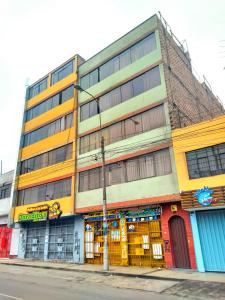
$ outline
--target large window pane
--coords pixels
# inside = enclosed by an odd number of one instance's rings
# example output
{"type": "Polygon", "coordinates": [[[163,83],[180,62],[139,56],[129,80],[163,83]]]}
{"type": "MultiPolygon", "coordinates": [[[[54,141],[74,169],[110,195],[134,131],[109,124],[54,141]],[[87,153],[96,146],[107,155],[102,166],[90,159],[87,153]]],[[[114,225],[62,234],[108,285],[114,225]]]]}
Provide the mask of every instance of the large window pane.
{"type": "Polygon", "coordinates": [[[122,139],[122,123],[120,122],[115,124],[107,128],[109,131],[109,136],[110,144],[113,143],[114,143],[122,139]]]}
{"type": "Polygon", "coordinates": [[[154,157],[156,170],[156,175],[158,176],[165,175],[171,173],[171,164],[169,150],[167,149],[163,150],[161,150],[154,153],[154,157]]]}
{"type": "Polygon", "coordinates": [[[122,102],[127,100],[133,97],[133,87],[132,82],[129,82],[121,86],[121,100],[122,102]]]}
{"type": "Polygon", "coordinates": [[[87,152],[90,151],[90,135],[86,135],[86,136],[80,138],[80,153],[82,154],[87,152]]]}
{"type": "Polygon", "coordinates": [[[103,65],[101,66],[99,70],[100,74],[100,80],[102,80],[114,73],[118,71],[119,69],[119,57],[116,57],[107,62],[103,65]]]}
{"type": "Polygon", "coordinates": [[[97,69],[93,71],[89,74],[89,82],[90,86],[91,86],[95,85],[98,81],[98,69],[97,69]]]}
{"type": "Polygon", "coordinates": [[[108,177],[109,185],[119,184],[120,183],[124,182],[124,166],[122,162],[120,162],[118,163],[109,165],[108,168],[108,177]]]}
{"type": "Polygon", "coordinates": [[[89,74],[86,75],[82,77],[80,82],[81,86],[84,90],[88,89],[90,87],[89,80],[89,74]]]}
{"type": "Polygon", "coordinates": [[[144,75],[142,75],[138,77],[133,80],[133,86],[134,96],[136,96],[140,94],[144,91],[144,75]]]}
{"type": "Polygon", "coordinates": [[[161,82],[159,66],[158,66],[145,73],[144,76],[143,80],[144,82],[144,91],[146,91],[155,87],[161,84],[161,82]]]}
{"type": "Polygon", "coordinates": [[[79,192],[87,191],[89,188],[89,173],[88,171],[84,171],[84,172],[79,173],[79,192]]]}
{"type": "Polygon", "coordinates": [[[151,177],[156,176],[155,174],[154,157],[152,154],[150,154],[140,158],[139,161],[140,174],[140,178],[147,178],[151,177]]]}
{"type": "Polygon", "coordinates": [[[101,170],[100,168],[96,168],[96,169],[89,170],[89,188],[90,190],[95,189],[96,189],[100,188],[101,184],[100,179],[101,181],[101,170]]]}
{"type": "Polygon", "coordinates": [[[140,175],[139,174],[139,169],[138,160],[136,159],[132,159],[134,160],[128,160],[126,163],[126,173],[128,183],[129,181],[133,181],[139,179],[140,175]]]}
{"type": "Polygon", "coordinates": [[[97,101],[91,101],[89,105],[89,109],[90,109],[89,113],[89,117],[91,117],[97,114],[98,114],[98,106],[97,101]]]}
{"type": "Polygon", "coordinates": [[[130,49],[129,49],[125,51],[119,55],[120,69],[121,69],[125,67],[130,64],[131,64],[131,53],[130,49]]]}
{"type": "Polygon", "coordinates": [[[88,103],[86,104],[85,104],[80,107],[80,111],[81,121],[88,119],[90,116],[89,107],[89,103],[88,103]]]}
{"type": "Polygon", "coordinates": [[[95,132],[91,134],[90,135],[90,145],[89,149],[90,151],[94,150],[98,148],[100,148],[100,132],[98,131],[96,132],[95,132]]]}
{"type": "Polygon", "coordinates": [[[52,84],[54,84],[59,81],[61,80],[73,72],[73,61],[70,62],[63,66],[59,69],[57,70],[53,73],[52,74],[52,84]]]}
{"type": "Polygon", "coordinates": [[[63,91],[62,92],[62,103],[63,103],[69,99],[73,97],[74,92],[74,88],[75,87],[71,86],[69,87],[63,91]]]}

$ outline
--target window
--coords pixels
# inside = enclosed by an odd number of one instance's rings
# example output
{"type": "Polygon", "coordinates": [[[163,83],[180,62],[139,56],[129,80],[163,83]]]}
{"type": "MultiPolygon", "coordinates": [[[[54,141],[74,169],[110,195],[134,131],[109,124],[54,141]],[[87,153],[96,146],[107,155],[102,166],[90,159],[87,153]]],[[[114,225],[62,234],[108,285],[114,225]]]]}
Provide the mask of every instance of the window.
{"type": "Polygon", "coordinates": [[[70,62],[63,66],[59,69],[52,73],[52,84],[54,84],[59,81],[61,80],[73,72],[73,61],[70,61],[70,62]]]}
{"type": "Polygon", "coordinates": [[[30,145],[39,141],[55,134],[73,126],[73,113],[71,113],[51,123],[44,126],[29,133],[24,135],[24,138],[23,147],[30,145]]]}
{"type": "MultiPolygon", "coordinates": [[[[169,148],[157,151],[130,159],[116,163],[107,165],[106,168],[106,185],[109,186],[125,182],[129,182],[146,178],[165,175],[171,173],[171,165],[169,148]]],[[[101,187],[101,174],[102,168],[96,168],[90,170],[79,173],[79,192],[82,192],[90,190],[97,189],[101,187]]]]}
{"type": "Polygon", "coordinates": [[[2,184],[4,185],[0,186],[0,199],[9,198],[11,193],[11,186],[13,185],[9,184],[2,184]]]}
{"type": "Polygon", "coordinates": [[[211,176],[217,175],[225,173],[225,143],[221,144],[219,144],[214,146],[203,148],[196,150],[188,152],[186,154],[187,165],[189,174],[189,178],[192,179],[211,176]]]}
{"type": "MultiPolygon", "coordinates": [[[[128,100],[133,97],[138,95],[161,84],[160,73],[159,66],[157,66],[127,83],[120,86],[120,87],[116,88],[102,96],[98,99],[101,112],[108,110],[108,109],[128,100]]],[[[85,104],[80,107],[80,120],[82,121],[91,117],[98,114],[97,105],[97,100],[93,100],[85,104]],[[94,108],[91,107],[94,106],[94,108]]]]}
{"type": "Polygon", "coordinates": [[[118,55],[114,57],[99,67],[95,69],[89,73],[83,76],[80,81],[81,87],[85,90],[102,80],[132,63],[156,49],[156,40],[155,33],[153,33],[148,36],[134,45],[129,48],[118,55]]]}
{"type": "Polygon", "coordinates": [[[41,168],[49,166],[72,158],[72,144],[68,144],[66,145],[61,147],[47,152],[42,154],[23,161],[21,163],[21,170],[20,174],[23,174],[31,172],[35,170],[41,169],[41,168]]]}
{"type": "Polygon", "coordinates": [[[37,105],[26,111],[26,122],[50,110],[59,105],[72,98],[73,96],[74,90],[74,86],[71,86],[69,87],[57,94],[47,99],[41,103],[37,105]]]}
{"type": "Polygon", "coordinates": [[[33,97],[37,95],[43,91],[47,88],[47,78],[44,79],[36,84],[30,87],[29,86],[28,93],[28,100],[33,97]]]}
{"type": "Polygon", "coordinates": [[[80,139],[80,153],[82,154],[91,151],[100,147],[100,138],[103,134],[105,141],[105,145],[111,144],[116,142],[153,129],[165,126],[166,122],[165,117],[164,108],[163,104],[156,107],[122,121],[118,122],[103,129],[82,137],[80,139]]]}
{"type": "Polygon", "coordinates": [[[33,187],[27,189],[21,190],[18,193],[18,206],[23,205],[39,202],[46,200],[51,200],[66,197],[71,195],[71,178],[66,178],[68,179],[64,179],[50,183],[45,184],[33,187]]]}

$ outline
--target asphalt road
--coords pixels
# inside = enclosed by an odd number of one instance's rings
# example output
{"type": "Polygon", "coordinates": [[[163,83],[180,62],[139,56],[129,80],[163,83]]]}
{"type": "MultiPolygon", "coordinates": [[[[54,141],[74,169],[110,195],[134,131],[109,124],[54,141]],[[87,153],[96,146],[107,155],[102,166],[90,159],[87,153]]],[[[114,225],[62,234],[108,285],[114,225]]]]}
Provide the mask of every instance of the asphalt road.
{"type": "Polygon", "coordinates": [[[57,271],[22,267],[8,266],[0,265],[0,300],[8,300],[12,299],[17,300],[52,300],[50,299],[59,300],[98,300],[102,299],[107,300],[115,300],[119,299],[124,300],[130,300],[134,299],[143,300],[168,300],[183,299],[174,296],[164,295],[154,291],[160,291],[172,286],[174,283],[169,284],[158,281],[151,283],[147,283],[143,281],[143,287],[149,284],[149,288],[151,291],[142,290],[142,282],[138,278],[136,282],[123,277],[117,278],[95,274],[57,271]]]}

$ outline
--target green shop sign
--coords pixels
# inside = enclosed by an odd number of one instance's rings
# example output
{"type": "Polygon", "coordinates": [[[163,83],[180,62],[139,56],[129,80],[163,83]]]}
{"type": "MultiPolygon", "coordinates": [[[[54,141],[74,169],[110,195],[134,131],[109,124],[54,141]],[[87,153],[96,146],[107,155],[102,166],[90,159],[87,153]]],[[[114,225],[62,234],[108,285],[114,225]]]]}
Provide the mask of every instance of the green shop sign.
{"type": "Polygon", "coordinates": [[[38,221],[47,220],[48,214],[47,210],[42,212],[36,212],[25,214],[20,214],[19,217],[19,222],[24,221],[35,221],[33,222],[38,221]]]}
{"type": "Polygon", "coordinates": [[[40,205],[35,207],[28,207],[27,209],[27,213],[25,214],[19,214],[18,219],[19,222],[33,221],[34,222],[40,221],[44,221],[48,219],[50,220],[57,219],[61,216],[62,212],[60,209],[60,203],[58,202],[54,202],[51,206],[47,204],[40,205]]]}

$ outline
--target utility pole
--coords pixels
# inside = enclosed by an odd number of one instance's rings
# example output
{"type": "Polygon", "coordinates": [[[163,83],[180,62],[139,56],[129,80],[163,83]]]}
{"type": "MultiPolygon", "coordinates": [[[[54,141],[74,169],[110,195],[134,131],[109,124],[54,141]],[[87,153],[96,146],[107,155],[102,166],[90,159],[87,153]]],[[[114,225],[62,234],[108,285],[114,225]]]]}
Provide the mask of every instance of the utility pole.
{"type": "MultiPolygon", "coordinates": [[[[108,243],[108,234],[107,213],[107,204],[106,183],[106,178],[105,157],[105,142],[104,137],[105,136],[101,135],[100,144],[101,142],[101,148],[102,168],[102,178],[103,198],[103,206],[102,211],[103,209],[103,249],[103,265],[104,271],[109,271],[109,264],[108,243]]],[[[75,83],[74,88],[79,91],[84,92],[90,96],[96,101],[97,105],[97,110],[99,115],[99,119],[100,129],[101,131],[102,126],[101,117],[101,113],[99,105],[99,101],[90,93],[83,89],[80,85],[76,84],[75,83]]]]}
{"type": "Polygon", "coordinates": [[[107,209],[106,186],[106,178],[105,159],[105,151],[104,136],[101,136],[101,146],[102,164],[102,177],[103,195],[103,232],[104,244],[103,261],[104,271],[108,271],[109,269],[108,249],[108,233],[107,214],[107,209]]]}

